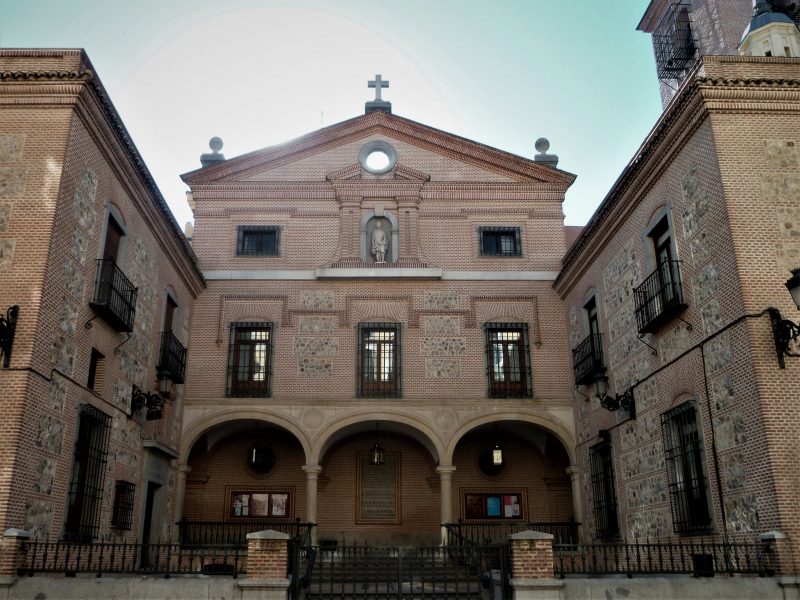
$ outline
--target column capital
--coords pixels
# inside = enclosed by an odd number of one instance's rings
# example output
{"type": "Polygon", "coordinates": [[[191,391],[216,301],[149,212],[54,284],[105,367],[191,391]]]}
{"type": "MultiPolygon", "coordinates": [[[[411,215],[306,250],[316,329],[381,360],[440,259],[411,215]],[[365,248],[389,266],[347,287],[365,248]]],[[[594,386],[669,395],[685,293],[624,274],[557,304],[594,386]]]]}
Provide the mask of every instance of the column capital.
{"type": "Polygon", "coordinates": [[[192,471],[192,467],[187,464],[179,464],[177,468],[178,472],[184,476],[192,471]]]}
{"type": "Polygon", "coordinates": [[[447,477],[451,476],[456,471],[456,467],[451,465],[447,465],[445,466],[437,466],[436,470],[439,474],[441,478],[443,476],[447,477]]]}
{"type": "Polygon", "coordinates": [[[572,477],[576,477],[580,475],[581,471],[580,467],[576,465],[571,465],[565,469],[565,472],[572,477]]]}
{"type": "Polygon", "coordinates": [[[314,465],[310,464],[308,465],[304,465],[300,468],[308,475],[314,474],[315,475],[319,474],[322,470],[322,467],[319,465],[314,465]]]}

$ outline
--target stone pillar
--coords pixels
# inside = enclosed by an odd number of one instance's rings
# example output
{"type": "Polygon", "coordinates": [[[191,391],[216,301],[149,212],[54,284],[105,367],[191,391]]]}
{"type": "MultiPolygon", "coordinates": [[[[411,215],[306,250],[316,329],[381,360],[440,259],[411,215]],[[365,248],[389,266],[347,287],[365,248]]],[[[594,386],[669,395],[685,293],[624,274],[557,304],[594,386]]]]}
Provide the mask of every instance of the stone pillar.
{"type": "Polygon", "coordinates": [[[187,476],[191,472],[191,468],[186,464],[182,464],[178,466],[178,470],[176,486],[175,505],[175,518],[178,522],[182,520],[184,516],[185,493],[187,476]]]}
{"type": "Polygon", "coordinates": [[[400,241],[398,258],[400,262],[415,262],[418,258],[418,204],[420,199],[418,194],[411,196],[396,196],[398,208],[398,221],[400,228],[400,241]]]}
{"type": "Polygon", "coordinates": [[[359,262],[359,248],[360,240],[359,236],[360,212],[361,196],[340,196],[339,199],[341,209],[340,216],[340,262],[359,262]]]}
{"type": "MultiPolygon", "coordinates": [[[[318,494],[318,478],[319,474],[322,470],[321,466],[308,464],[301,467],[306,474],[306,520],[307,522],[316,524],[317,520],[318,494]]],[[[311,531],[311,539],[312,545],[317,545],[317,527],[313,527],[311,531]]]]}
{"type": "MultiPolygon", "coordinates": [[[[436,468],[439,475],[440,491],[440,524],[453,523],[452,510],[452,476],[456,469],[454,466],[440,466],[436,468]]],[[[446,544],[446,529],[442,527],[441,536],[442,534],[442,544],[446,544]]]]}
{"type": "Polygon", "coordinates": [[[779,575],[788,575],[797,576],[797,570],[793,554],[791,542],[783,532],[779,531],[771,531],[760,534],[759,540],[768,544],[765,559],[766,563],[766,568],[773,571],[779,575]]]}
{"type": "Polygon", "coordinates": [[[288,552],[288,545],[289,535],[272,530],[266,530],[247,534],[248,553],[247,558],[247,578],[238,582],[238,586],[242,591],[242,600],[286,600],[289,583],[287,576],[288,552]]]}
{"type": "Polygon", "coordinates": [[[545,533],[528,530],[508,536],[511,544],[511,583],[515,600],[560,600],[563,596],[563,581],[554,579],[553,535],[545,533]]]}
{"type": "Polygon", "coordinates": [[[566,473],[570,476],[573,504],[574,518],[576,522],[581,524],[581,530],[583,530],[583,503],[580,477],[581,473],[580,468],[576,465],[572,465],[566,469],[566,473]]]}
{"type": "Polygon", "coordinates": [[[21,529],[12,528],[5,530],[0,541],[0,587],[4,587],[12,584],[16,579],[19,569],[25,568],[26,556],[26,550],[25,545],[30,537],[30,533],[21,529]]]}

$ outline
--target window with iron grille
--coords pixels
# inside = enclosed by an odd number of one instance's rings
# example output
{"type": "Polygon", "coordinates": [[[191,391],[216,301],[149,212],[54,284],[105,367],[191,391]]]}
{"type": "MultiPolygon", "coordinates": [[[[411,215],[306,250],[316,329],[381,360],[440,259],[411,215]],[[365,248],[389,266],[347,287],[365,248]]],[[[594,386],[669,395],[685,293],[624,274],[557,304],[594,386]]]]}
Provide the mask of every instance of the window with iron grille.
{"type": "Polygon", "coordinates": [[[674,526],[676,533],[688,533],[709,530],[711,522],[706,489],[703,448],[697,424],[697,413],[694,403],[687,402],[661,415],[663,441],[668,474],[674,526]]]}
{"type": "Polygon", "coordinates": [[[135,497],[135,485],[130,482],[120,480],[116,482],[111,525],[117,529],[126,530],[130,530],[132,526],[135,497]]]}
{"type": "Polygon", "coordinates": [[[692,3],[688,0],[682,0],[669,4],[660,22],[653,32],[652,36],[658,76],[662,80],[680,79],[696,60],[696,49],[692,30],[690,12],[692,3]]]}
{"type": "Polygon", "coordinates": [[[597,535],[603,539],[614,538],[619,532],[619,527],[617,513],[617,505],[611,447],[610,443],[602,442],[593,446],[589,449],[590,457],[594,512],[597,535]]]}
{"type": "Polygon", "coordinates": [[[520,227],[479,227],[480,253],[483,256],[522,256],[521,250],[520,227]]]}
{"type": "Polygon", "coordinates": [[[400,333],[401,329],[399,324],[372,323],[363,323],[358,325],[358,397],[401,397],[401,390],[400,333]]]}
{"type": "Polygon", "coordinates": [[[280,227],[276,226],[239,226],[237,240],[237,256],[280,256],[280,227]]]}
{"type": "Polygon", "coordinates": [[[271,396],[272,323],[232,323],[230,327],[230,339],[226,395],[230,397],[266,397],[271,396]]]}
{"type": "Polygon", "coordinates": [[[521,323],[487,323],[485,326],[489,397],[532,397],[530,370],[530,362],[527,324],[521,323]]]}
{"type": "Polygon", "coordinates": [[[69,485],[68,502],[65,526],[65,538],[86,541],[92,540],[96,535],[99,527],[100,511],[102,500],[104,475],[108,447],[110,427],[110,417],[93,406],[85,404],[80,409],[77,440],[75,445],[73,467],[69,485]]]}

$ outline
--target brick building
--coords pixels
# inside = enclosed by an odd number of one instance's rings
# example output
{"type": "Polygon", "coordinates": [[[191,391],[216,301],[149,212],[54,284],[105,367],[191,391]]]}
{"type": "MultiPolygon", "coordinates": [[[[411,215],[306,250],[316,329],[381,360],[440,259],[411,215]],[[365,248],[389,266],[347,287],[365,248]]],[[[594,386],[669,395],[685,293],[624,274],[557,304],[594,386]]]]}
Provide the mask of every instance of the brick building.
{"type": "MultiPolygon", "coordinates": [[[[795,329],[779,315],[795,314],[783,283],[800,258],[800,212],[797,206],[800,58],[766,56],[764,28],[777,31],[787,22],[739,2],[651,3],[640,27],[653,33],[660,78],[677,89],[653,130],[582,232],[564,227],[561,204],[574,176],[559,169],[544,140],[532,161],[397,116],[378,93],[361,115],[281,145],[226,159],[216,138],[198,169],[184,175],[195,220],[191,249],[178,229],[82,51],[4,50],[0,57],[0,307],[20,306],[9,368],[0,371],[9,409],[2,425],[0,516],[4,526],[24,527],[42,538],[177,540],[176,520],[190,531],[314,522],[317,540],[334,544],[436,544],[442,522],[529,524],[539,529],[580,521],[583,540],[754,538],[773,529],[790,538],[780,549],[781,570],[796,573],[798,435],[791,386],[800,364],[775,346],[795,329]],[[687,29],[691,30],[691,53],[661,73],[687,29]],[[745,33],[748,56],[733,56],[745,33]],[[672,34],[672,49],[656,36],[672,34]]],[[[796,17],[789,3],[775,3],[789,19],[796,17]]]]}
{"type": "Polygon", "coordinates": [[[18,307],[13,345],[3,356],[9,362],[0,374],[0,388],[5,412],[0,427],[0,523],[4,527],[22,527],[39,537],[111,540],[167,539],[172,531],[177,476],[173,459],[179,451],[182,391],[182,364],[189,334],[190,306],[205,285],[194,257],[82,50],[1,50],[0,55],[0,308],[18,307]]]}

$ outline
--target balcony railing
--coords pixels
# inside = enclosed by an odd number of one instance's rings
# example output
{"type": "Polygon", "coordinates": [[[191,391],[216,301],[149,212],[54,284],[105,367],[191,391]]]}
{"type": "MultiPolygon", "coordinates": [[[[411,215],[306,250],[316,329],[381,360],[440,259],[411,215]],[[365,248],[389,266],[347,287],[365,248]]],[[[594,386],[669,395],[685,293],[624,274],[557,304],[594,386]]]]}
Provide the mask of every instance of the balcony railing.
{"type": "Polygon", "coordinates": [[[572,351],[573,361],[573,366],[576,385],[585,385],[593,382],[597,376],[602,375],[605,370],[603,362],[602,339],[601,334],[591,334],[572,351]]]}
{"type": "Polygon", "coordinates": [[[170,330],[161,333],[161,342],[159,362],[157,368],[159,378],[166,377],[170,379],[173,383],[180,384],[184,383],[186,360],[186,349],[170,330]]]}
{"type": "Polygon", "coordinates": [[[122,332],[131,332],[133,328],[137,293],[137,289],[116,264],[112,259],[97,259],[97,272],[94,298],[89,305],[117,331],[122,332]]]}
{"type": "Polygon", "coordinates": [[[639,333],[652,333],[673,317],[687,308],[683,298],[679,265],[679,261],[665,261],[660,263],[654,272],[644,280],[642,284],[634,289],[635,311],[639,333]]]}
{"type": "Polygon", "coordinates": [[[197,521],[183,520],[178,522],[180,544],[185,547],[208,547],[236,545],[246,547],[248,533],[270,529],[287,534],[293,538],[307,539],[315,524],[304,522],[297,518],[293,520],[243,519],[224,521],[197,521]]]}

